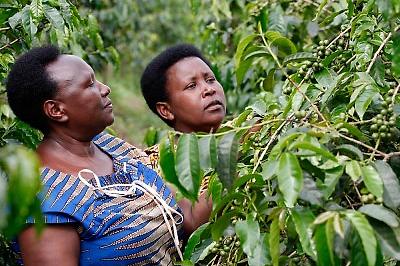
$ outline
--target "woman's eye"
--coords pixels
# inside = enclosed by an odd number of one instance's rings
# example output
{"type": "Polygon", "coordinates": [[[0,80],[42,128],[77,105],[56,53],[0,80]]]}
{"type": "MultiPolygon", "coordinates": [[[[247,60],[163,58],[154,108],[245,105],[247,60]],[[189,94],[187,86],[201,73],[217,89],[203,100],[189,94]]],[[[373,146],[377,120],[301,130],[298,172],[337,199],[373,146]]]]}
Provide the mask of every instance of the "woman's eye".
{"type": "Polygon", "coordinates": [[[213,77],[209,78],[208,77],[207,82],[214,82],[216,79],[213,77]]]}
{"type": "Polygon", "coordinates": [[[187,85],[186,89],[192,89],[196,87],[196,84],[195,83],[191,83],[187,85]]]}
{"type": "Polygon", "coordinates": [[[93,82],[92,80],[91,83],[90,82],[89,87],[93,87],[95,84],[94,80],[93,82]]]}

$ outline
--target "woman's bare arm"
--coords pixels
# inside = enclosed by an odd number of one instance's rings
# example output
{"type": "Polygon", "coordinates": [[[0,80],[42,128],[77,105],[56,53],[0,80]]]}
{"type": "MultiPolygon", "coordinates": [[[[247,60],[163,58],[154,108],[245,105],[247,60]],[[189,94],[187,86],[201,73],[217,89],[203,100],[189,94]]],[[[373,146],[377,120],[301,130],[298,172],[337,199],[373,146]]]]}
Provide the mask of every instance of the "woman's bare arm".
{"type": "Polygon", "coordinates": [[[18,238],[18,241],[21,249],[23,261],[25,266],[37,266],[35,265],[48,266],[54,265],[61,266],[75,266],[79,265],[80,245],[80,239],[75,227],[74,225],[61,224],[59,225],[46,225],[45,229],[38,235],[34,227],[30,226],[21,232],[18,238]]]}

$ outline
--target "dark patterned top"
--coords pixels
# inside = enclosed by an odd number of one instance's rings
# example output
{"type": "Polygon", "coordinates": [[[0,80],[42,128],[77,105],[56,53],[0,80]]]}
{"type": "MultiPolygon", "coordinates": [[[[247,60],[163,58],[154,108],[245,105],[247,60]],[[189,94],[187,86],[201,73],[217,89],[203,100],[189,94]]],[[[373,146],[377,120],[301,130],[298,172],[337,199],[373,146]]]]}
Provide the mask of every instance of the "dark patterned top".
{"type": "MultiPolygon", "coordinates": [[[[162,211],[152,195],[136,188],[130,196],[111,197],[97,187],[94,177],[88,181],[89,185],[81,181],[78,177],[48,168],[44,168],[41,176],[44,186],[39,196],[42,200],[42,207],[45,223],[77,223],[81,241],[80,265],[171,265],[177,254],[177,250],[170,232],[164,219],[162,211]]],[[[138,179],[153,188],[166,203],[175,210],[180,211],[169,189],[156,173],[138,161],[139,152],[132,146],[122,140],[103,132],[94,138],[93,142],[106,153],[112,157],[114,164],[114,174],[98,177],[101,186],[117,184],[129,184],[138,179]]],[[[182,234],[182,223],[179,223],[180,215],[173,215],[180,238],[182,234]]],[[[125,190],[129,188],[120,186],[113,189],[120,190],[125,190]]],[[[31,224],[35,220],[29,220],[31,224]]]]}

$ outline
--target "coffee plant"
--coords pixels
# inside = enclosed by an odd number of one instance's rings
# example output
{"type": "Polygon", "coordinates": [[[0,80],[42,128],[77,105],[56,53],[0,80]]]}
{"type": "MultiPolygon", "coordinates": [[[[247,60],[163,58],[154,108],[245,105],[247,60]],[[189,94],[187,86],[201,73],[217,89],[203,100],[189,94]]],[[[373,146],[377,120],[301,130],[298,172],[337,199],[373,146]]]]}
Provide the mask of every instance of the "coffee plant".
{"type": "Polygon", "coordinates": [[[400,258],[400,151],[399,110],[400,43],[399,24],[400,2],[394,0],[320,1],[272,1],[192,1],[193,9],[199,12],[210,3],[213,11],[203,18],[209,22],[207,36],[214,38],[214,52],[226,51],[234,60],[234,64],[220,66],[217,61],[215,69],[223,85],[230,83],[237,91],[251,89],[254,95],[246,109],[226,123],[214,134],[187,134],[171,133],[160,143],[160,165],[166,180],[174,184],[184,196],[196,201],[202,176],[211,176],[208,191],[213,201],[213,210],[209,222],[192,234],[185,248],[183,265],[398,265],[400,258]],[[237,30],[228,30],[233,24],[237,30]]]}

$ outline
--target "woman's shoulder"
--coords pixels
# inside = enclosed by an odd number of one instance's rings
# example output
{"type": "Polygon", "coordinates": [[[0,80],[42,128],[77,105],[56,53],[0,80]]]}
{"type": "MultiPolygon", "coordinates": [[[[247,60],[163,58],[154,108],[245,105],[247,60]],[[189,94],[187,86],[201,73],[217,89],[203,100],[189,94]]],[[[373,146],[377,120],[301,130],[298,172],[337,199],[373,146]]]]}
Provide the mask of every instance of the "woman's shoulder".
{"type": "Polygon", "coordinates": [[[151,166],[150,160],[148,155],[141,149],[131,144],[120,138],[105,132],[102,132],[94,137],[92,141],[99,147],[107,153],[116,158],[121,157],[128,157],[131,159],[139,161],[147,166],[151,166]]]}

